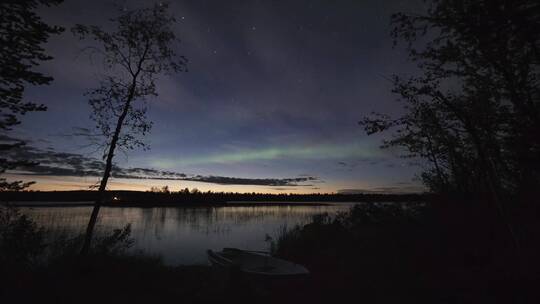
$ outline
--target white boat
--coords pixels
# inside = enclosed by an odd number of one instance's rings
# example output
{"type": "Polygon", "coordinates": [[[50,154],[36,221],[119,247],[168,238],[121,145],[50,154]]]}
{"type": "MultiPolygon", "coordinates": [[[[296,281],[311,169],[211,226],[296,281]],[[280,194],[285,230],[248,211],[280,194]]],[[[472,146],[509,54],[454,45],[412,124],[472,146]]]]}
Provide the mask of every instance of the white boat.
{"type": "Polygon", "coordinates": [[[218,252],[207,250],[208,258],[212,265],[229,269],[236,269],[249,276],[271,278],[287,278],[301,276],[305,276],[309,274],[309,272],[304,266],[281,259],[270,256],[269,254],[257,251],[251,251],[232,248],[223,248],[223,250],[218,252]]]}

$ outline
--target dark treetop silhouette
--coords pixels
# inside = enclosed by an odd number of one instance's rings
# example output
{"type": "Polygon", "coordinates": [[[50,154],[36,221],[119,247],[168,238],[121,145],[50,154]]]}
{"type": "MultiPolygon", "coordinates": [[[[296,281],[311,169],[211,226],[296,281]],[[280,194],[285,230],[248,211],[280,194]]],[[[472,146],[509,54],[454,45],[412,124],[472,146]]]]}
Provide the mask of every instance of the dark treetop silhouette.
{"type": "MultiPolygon", "coordinates": [[[[51,26],[43,22],[35,12],[36,7],[40,5],[52,6],[60,4],[62,0],[37,0],[39,1],[0,2],[0,133],[0,151],[2,152],[25,145],[25,142],[11,137],[6,134],[14,126],[20,123],[19,117],[30,111],[46,111],[46,106],[30,101],[23,100],[26,85],[47,85],[54,79],[33,69],[42,62],[53,58],[46,54],[42,46],[48,39],[51,34],[59,34],[64,30],[60,27],[51,26]]],[[[24,189],[31,184],[20,181],[7,182],[5,178],[0,178],[0,191],[24,189]]],[[[0,156],[0,174],[21,165],[31,165],[29,161],[12,161],[0,156]]]]}
{"type": "Polygon", "coordinates": [[[538,84],[540,56],[539,49],[540,4],[536,1],[433,1],[426,15],[394,14],[393,38],[402,39],[407,43],[411,59],[417,62],[424,75],[406,79],[394,76],[394,92],[400,95],[406,110],[402,116],[396,119],[380,114],[365,118],[361,123],[369,135],[395,127],[394,138],[385,142],[385,146],[404,146],[411,155],[427,159],[430,165],[422,174],[423,182],[434,191],[483,198],[494,203],[501,217],[505,218],[501,196],[533,197],[540,182],[540,88],[538,84]],[[417,49],[419,38],[429,40],[417,49]]]}
{"type": "Polygon", "coordinates": [[[100,47],[88,47],[89,51],[101,56],[108,74],[101,81],[99,87],[87,93],[90,97],[89,103],[93,111],[91,117],[96,123],[97,133],[88,132],[88,136],[94,139],[98,137],[105,138],[103,157],[106,161],[104,172],[99,187],[100,198],[96,202],[88,226],[82,253],[87,252],[91,242],[93,231],[111,172],[113,159],[117,148],[132,149],[146,146],[140,137],[145,135],[151,129],[151,124],[146,117],[146,110],[145,103],[147,98],[157,96],[155,81],[157,76],[162,73],[185,71],[186,59],[182,56],[177,56],[173,47],[177,40],[171,28],[175,20],[167,11],[168,6],[163,4],[157,4],[151,8],[147,8],[130,11],[122,11],[120,16],[111,20],[117,27],[115,32],[109,33],[96,26],[77,25],[72,29],[73,33],[81,38],[92,38],[100,43],[100,47]]]}
{"type": "Polygon", "coordinates": [[[540,56],[539,49],[540,35],[537,29],[540,24],[538,13],[540,6],[536,1],[433,1],[426,15],[394,14],[393,19],[394,29],[392,33],[395,40],[402,39],[407,43],[410,58],[417,63],[424,75],[410,78],[394,77],[394,90],[405,104],[405,114],[395,119],[380,114],[368,117],[361,122],[369,134],[397,127],[394,138],[385,142],[385,146],[404,146],[411,155],[426,158],[431,165],[422,174],[425,184],[435,191],[471,194],[490,193],[497,196],[503,193],[526,194],[540,184],[540,89],[538,85],[540,56]],[[418,39],[428,39],[427,44],[419,43],[418,39]]]}

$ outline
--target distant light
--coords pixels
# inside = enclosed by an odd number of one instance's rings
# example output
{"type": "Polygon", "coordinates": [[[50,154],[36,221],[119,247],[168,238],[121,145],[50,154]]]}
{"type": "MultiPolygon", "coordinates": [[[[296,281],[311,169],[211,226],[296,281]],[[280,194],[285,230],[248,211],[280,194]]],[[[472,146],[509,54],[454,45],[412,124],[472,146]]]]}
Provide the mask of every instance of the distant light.
{"type": "Polygon", "coordinates": [[[118,201],[120,199],[116,196],[114,196],[113,199],[114,201],[118,201]]]}

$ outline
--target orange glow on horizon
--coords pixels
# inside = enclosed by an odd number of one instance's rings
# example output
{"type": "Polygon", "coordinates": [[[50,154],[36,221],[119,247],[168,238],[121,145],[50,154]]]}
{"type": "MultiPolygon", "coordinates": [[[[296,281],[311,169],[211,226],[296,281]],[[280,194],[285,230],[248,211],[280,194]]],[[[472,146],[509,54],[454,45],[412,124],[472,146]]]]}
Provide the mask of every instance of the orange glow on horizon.
{"type": "MultiPolygon", "coordinates": [[[[210,191],[215,192],[264,193],[282,194],[285,193],[306,194],[313,193],[336,193],[335,189],[326,184],[313,186],[269,186],[247,185],[226,185],[189,181],[156,180],[120,179],[110,179],[108,185],[108,190],[149,191],[151,187],[159,187],[168,186],[170,191],[178,191],[187,188],[191,190],[195,188],[203,192],[210,191]]],[[[81,190],[91,190],[91,186],[97,185],[100,179],[93,177],[77,177],[30,175],[6,174],[6,177],[10,180],[36,181],[36,183],[30,186],[27,190],[40,191],[58,191],[81,190]]]]}

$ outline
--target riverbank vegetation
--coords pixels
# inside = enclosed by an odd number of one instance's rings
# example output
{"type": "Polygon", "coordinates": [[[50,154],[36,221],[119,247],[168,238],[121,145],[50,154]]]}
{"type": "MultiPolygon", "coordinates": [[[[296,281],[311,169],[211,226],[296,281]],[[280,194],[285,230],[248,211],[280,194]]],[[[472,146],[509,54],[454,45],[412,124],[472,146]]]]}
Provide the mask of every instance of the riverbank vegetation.
{"type": "Polygon", "coordinates": [[[540,247],[535,241],[539,235],[534,231],[536,215],[527,216],[515,214],[523,221],[519,233],[523,245],[519,254],[515,250],[507,231],[494,214],[489,214],[489,206],[479,207],[471,203],[445,202],[439,201],[431,204],[358,204],[350,211],[334,218],[327,216],[319,216],[310,224],[285,230],[273,242],[273,252],[278,256],[305,265],[311,271],[313,288],[319,291],[318,298],[323,303],[339,299],[358,298],[369,303],[538,303],[535,289],[540,273],[540,265],[537,258],[540,253],[540,247]]]}
{"type": "MultiPolygon", "coordinates": [[[[244,278],[227,276],[206,265],[178,266],[165,266],[160,258],[129,250],[133,244],[129,226],[113,231],[98,231],[88,255],[80,256],[79,251],[84,235],[51,238],[48,233],[11,207],[4,207],[0,213],[0,297],[8,303],[20,303],[42,301],[93,303],[97,301],[131,303],[179,300],[186,303],[213,303],[220,301],[271,303],[278,300],[283,303],[345,301],[352,298],[373,303],[537,303],[534,289],[537,284],[540,265],[537,258],[540,249],[536,242],[522,242],[521,254],[517,256],[504,227],[493,217],[484,217],[486,210],[473,205],[439,200],[435,202],[401,203],[360,203],[349,211],[333,216],[325,214],[314,217],[312,223],[287,229],[273,236],[270,247],[274,255],[306,266],[311,274],[304,282],[261,294],[244,278]]],[[[535,227],[533,214],[525,222],[523,214],[516,214],[522,221],[522,227],[535,227]]],[[[532,231],[519,229],[518,234],[524,236],[532,231]]]]}
{"type": "Polygon", "coordinates": [[[85,235],[67,236],[56,236],[52,238],[50,234],[16,209],[9,207],[1,207],[0,212],[0,296],[2,303],[114,303],[130,303],[157,302],[174,299],[211,299],[214,295],[204,288],[213,279],[208,268],[203,266],[183,267],[168,267],[163,264],[160,258],[129,250],[133,243],[130,234],[130,226],[108,232],[100,231],[95,234],[91,250],[83,257],[79,253],[85,235]]]}
{"type": "MultiPolygon", "coordinates": [[[[129,225],[112,231],[97,230],[88,252],[84,255],[79,254],[85,235],[61,235],[53,234],[36,225],[32,220],[14,208],[2,206],[0,210],[0,299],[2,303],[161,303],[172,301],[186,303],[214,303],[218,302],[253,303],[271,303],[282,294],[258,294],[243,277],[231,277],[206,265],[183,265],[175,266],[165,265],[159,256],[153,256],[131,249],[135,241],[131,238],[129,225]]],[[[291,291],[292,296],[302,297],[302,293],[291,291]]]]}

